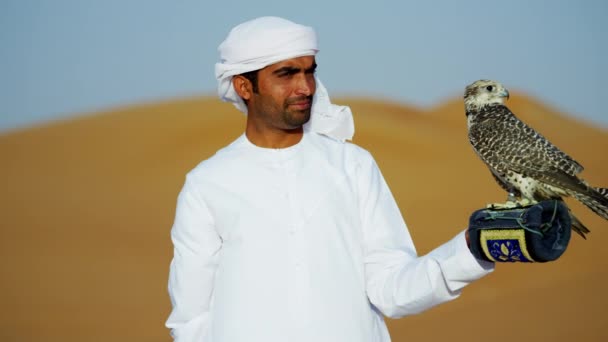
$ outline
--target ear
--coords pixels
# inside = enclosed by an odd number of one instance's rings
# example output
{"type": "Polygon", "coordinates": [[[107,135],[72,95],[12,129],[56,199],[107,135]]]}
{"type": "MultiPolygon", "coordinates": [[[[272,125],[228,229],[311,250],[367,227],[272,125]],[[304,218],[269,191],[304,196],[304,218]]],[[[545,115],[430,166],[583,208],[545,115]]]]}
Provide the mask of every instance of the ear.
{"type": "Polygon", "coordinates": [[[246,78],[241,75],[235,75],[232,80],[233,86],[236,92],[242,99],[246,101],[250,99],[252,95],[253,91],[251,82],[246,78]]]}

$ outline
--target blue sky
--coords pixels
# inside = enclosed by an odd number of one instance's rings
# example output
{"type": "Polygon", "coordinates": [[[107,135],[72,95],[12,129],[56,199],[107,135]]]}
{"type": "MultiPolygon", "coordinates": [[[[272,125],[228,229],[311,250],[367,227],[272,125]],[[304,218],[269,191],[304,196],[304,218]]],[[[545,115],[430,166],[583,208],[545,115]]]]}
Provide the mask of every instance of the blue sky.
{"type": "Polygon", "coordinates": [[[258,16],[277,15],[317,29],[321,51],[317,57],[319,74],[332,96],[353,95],[373,96],[413,105],[428,106],[462,94],[466,85],[482,77],[498,80],[511,90],[524,91],[569,114],[608,127],[608,113],[604,113],[603,98],[608,92],[608,2],[599,0],[565,1],[534,0],[488,1],[469,0],[453,1],[333,1],[329,0],[289,1],[92,0],[1,0],[0,8],[0,131],[128,104],[205,94],[214,95],[216,84],[212,68],[217,59],[217,47],[233,25],[258,16]]]}

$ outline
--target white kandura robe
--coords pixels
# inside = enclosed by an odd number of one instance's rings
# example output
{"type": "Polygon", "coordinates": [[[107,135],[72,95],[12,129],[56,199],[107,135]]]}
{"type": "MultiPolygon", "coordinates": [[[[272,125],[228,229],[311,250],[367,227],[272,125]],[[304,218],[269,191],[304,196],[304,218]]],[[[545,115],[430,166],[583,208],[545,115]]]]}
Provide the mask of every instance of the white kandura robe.
{"type": "Polygon", "coordinates": [[[418,257],[412,240],[393,197],[372,156],[365,150],[353,144],[339,142],[315,133],[306,133],[298,144],[284,149],[267,149],[254,146],[244,135],[189,172],[179,197],[172,237],[175,248],[169,276],[169,291],[174,308],[167,322],[176,341],[235,342],[283,342],[287,341],[344,342],[382,342],[391,340],[382,316],[397,317],[413,314],[458,297],[463,287],[493,270],[493,264],[476,260],[467,248],[463,232],[427,255],[418,257]]]}

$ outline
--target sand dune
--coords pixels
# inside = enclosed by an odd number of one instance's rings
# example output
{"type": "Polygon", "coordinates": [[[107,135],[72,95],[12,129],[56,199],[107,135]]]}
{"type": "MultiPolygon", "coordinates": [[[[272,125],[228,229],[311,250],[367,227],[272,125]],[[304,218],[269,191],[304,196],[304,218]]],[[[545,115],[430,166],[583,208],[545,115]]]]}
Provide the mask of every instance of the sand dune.
{"type": "MultiPolygon", "coordinates": [[[[0,289],[5,309],[0,313],[0,341],[169,341],[168,332],[163,325],[171,309],[166,290],[168,267],[172,254],[169,232],[174,215],[175,201],[187,171],[238,136],[244,127],[244,117],[229,105],[213,99],[195,98],[164,103],[135,106],[0,135],[1,224],[0,267],[3,277],[0,289]]],[[[573,209],[592,231],[587,242],[576,236],[565,255],[555,263],[498,265],[496,272],[467,288],[460,299],[416,316],[388,321],[394,341],[436,341],[447,337],[454,341],[571,341],[608,341],[608,318],[603,311],[608,305],[608,295],[604,290],[608,275],[608,223],[570,200],[573,209]]],[[[362,99],[340,99],[336,102],[350,104],[355,114],[357,130],[354,141],[373,152],[401,208],[421,255],[429,251],[465,228],[469,213],[489,202],[504,201],[504,195],[468,145],[462,102],[458,98],[427,110],[362,99]]],[[[571,118],[522,94],[514,94],[509,104],[517,114],[586,167],[583,177],[593,184],[608,186],[608,132],[571,118]]]]}

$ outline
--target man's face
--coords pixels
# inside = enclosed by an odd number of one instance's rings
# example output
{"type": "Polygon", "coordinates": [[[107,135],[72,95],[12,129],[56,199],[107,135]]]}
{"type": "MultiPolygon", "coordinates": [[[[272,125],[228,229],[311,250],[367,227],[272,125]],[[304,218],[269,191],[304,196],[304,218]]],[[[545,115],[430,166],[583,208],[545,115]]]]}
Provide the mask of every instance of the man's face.
{"type": "Polygon", "coordinates": [[[287,130],[297,129],[310,120],[312,101],[316,88],[314,76],[316,65],[314,56],[304,56],[286,60],[268,66],[258,71],[258,93],[253,93],[248,102],[248,115],[257,120],[268,128],[287,130]]]}

